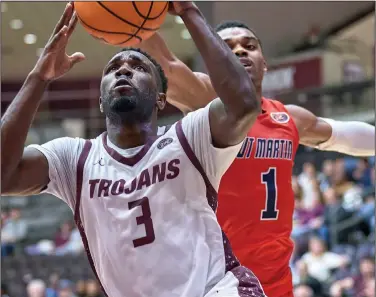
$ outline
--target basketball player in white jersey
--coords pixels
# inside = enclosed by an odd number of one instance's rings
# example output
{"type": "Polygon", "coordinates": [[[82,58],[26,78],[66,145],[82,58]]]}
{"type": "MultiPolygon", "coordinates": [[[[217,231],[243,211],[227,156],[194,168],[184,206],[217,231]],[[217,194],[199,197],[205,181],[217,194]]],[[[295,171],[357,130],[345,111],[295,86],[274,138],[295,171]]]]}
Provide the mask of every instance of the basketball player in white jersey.
{"type": "Polygon", "coordinates": [[[73,211],[75,220],[80,230],[90,263],[108,297],[146,297],[265,296],[259,282],[252,272],[241,266],[233,255],[229,243],[216,221],[217,191],[221,177],[236,156],[244,139],[260,110],[252,82],[247,79],[246,71],[230,50],[206,23],[200,11],[190,2],[174,3],[174,12],[180,14],[205,61],[219,98],[206,107],[190,114],[158,138],[156,124],[157,114],[165,105],[167,82],[161,67],[149,56],[136,49],[126,49],[115,55],[104,68],[101,84],[100,108],[106,116],[107,131],[95,139],[89,140],[68,137],[56,139],[42,145],[32,145],[23,150],[27,133],[48,83],[63,75],[84,58],[83,53],[76,53],[71,56],[65,55],[65,48],[77,21],[72,4],[68,4],[62,16],[36,65],[27,78],[22,88],[2,118],[1,134],[2,170],[2,195],[27,195],[49,193],[65,201],[73,211]]]}

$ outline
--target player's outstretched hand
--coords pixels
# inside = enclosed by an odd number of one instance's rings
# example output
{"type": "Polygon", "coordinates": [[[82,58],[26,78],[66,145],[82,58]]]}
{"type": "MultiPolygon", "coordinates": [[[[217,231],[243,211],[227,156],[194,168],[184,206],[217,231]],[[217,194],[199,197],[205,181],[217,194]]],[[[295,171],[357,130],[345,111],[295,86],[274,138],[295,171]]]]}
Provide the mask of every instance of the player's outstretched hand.
{"type": "Polygon", "coordinates": [[[196,8],[196,5],[191,1],[170,1],[169,4],[169,13],[173,15],[177,15],[179,16],[183,15],[185,11],[192,8],[196,8]]]}
{"type": "Polygon", "coordinates": [[[72,3],[68,3],[65,8],[64,12],[57,24],[33,70],[34,73],[37,73],[40,78],[45,81],[52,81],[62,76],[66,73],[77,63],[84,60],[85,56],[78,51],[70,56],[66,54],[66,47],[69,39],[76,26],[78,20],[72,3]]]}

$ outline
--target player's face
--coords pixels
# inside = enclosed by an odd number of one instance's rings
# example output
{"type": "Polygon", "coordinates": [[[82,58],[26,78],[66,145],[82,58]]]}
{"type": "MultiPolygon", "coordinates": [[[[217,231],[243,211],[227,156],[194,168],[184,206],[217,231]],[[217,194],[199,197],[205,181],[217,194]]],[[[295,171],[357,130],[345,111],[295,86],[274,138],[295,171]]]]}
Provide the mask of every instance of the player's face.
{"type": "Polygon", "coordinates": [[[104,68],[101,84],[101,103],[105,114],[112,122],[124,125],[125,124],[130,125],[140,123],[146,123],[150,121],[153,112],[156,108],[156,103],[159,97],[158,91],[158,87],[156,70],[152,62],[142,54],[135,51],[125,51],[115,55],[104,68]]]}
{"type": "Polygon", "coordinates": [[[231,49],[233,53],[237,55],[241,62],[248,72],[250,77],[255,85],[261,85],[264,73],[266,70],[266,64],[258,38],[250,31],[244,28],[228,28],[218,32],[219,36],[224,40],[231,49]]]}

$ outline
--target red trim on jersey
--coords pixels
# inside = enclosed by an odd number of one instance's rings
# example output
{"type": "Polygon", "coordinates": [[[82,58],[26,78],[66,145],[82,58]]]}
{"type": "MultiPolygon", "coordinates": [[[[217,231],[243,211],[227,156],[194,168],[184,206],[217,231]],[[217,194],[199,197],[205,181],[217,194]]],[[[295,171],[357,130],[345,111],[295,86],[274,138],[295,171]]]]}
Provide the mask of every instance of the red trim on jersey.
{"type": "Polygon", "coordinates": [[[143,147],[138,153],[131,157],[125,157],[120,154],[115,150],[108,146],[107,141],[107,132],[102,133],[102,142],[105,149],[110,156],[117,161],[121,163],[129,166],[133,166],[137,164],[146,154],[149,150],[152,145],[159,137],[150,137],[143,147]]]}
{"type": "Polygon", "coordinates": [[[181,119],[176,125],[175,129],[176,129],[177,136],[182,147],[184,151],[190,160],[191,162],[200,173],[204,180],[206,187],[207,191],[206,196],[207,194],[207,199],[209,204],[215,213],[218,203],[218,194],[210,182],[200,162],[193,151],[188,142],[184,133],[182,126],[181,119]]]}
{"type": "Polygon", "coordinates": [[[105,291],[97,274],[95,267],[94,262],[91,255],[88,242],[84,228],[81,220],[80,213],[79,209],[80,209],[81,196],[84,170],[84,166],[88,157],[92,144],[90,140],[86,140],[84,147],[80,155],[77,165],[76,189],[76,201],[74,213],[74,219],[75,221],[81,236],[90,265],[97,279],[104,294],[108,297],[108,295],[105,291]]]}

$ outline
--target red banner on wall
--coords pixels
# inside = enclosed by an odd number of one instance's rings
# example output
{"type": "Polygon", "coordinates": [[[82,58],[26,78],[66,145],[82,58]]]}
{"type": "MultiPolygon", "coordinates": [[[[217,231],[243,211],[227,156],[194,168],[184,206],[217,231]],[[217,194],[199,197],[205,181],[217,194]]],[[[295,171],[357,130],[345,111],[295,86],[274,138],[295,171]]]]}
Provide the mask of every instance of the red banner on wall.
{"type": "Polygon", "coordinates": [[[276,94],[287,91],[299,89],[303,89],[322,86],[322,58],[317,56],[309,59],[299,59],[287,63],[283,61],[279,64],[271,66],[268,70],[264,77],[263,86],[263,93],[276,94]]]}

